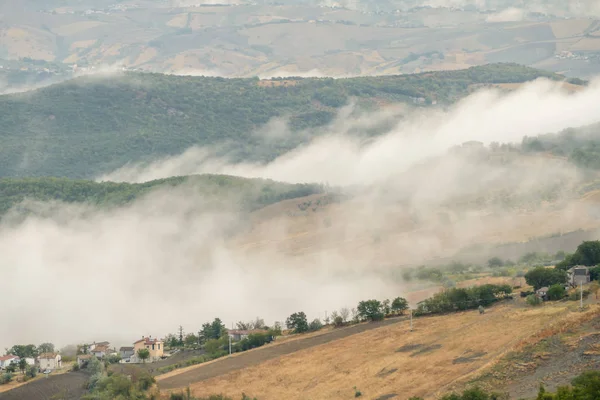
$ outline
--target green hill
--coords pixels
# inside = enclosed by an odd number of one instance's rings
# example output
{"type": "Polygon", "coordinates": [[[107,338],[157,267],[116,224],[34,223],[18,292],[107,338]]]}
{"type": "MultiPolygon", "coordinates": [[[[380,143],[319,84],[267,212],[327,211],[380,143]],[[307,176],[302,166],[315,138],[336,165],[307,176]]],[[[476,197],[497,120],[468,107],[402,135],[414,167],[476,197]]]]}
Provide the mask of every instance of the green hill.
{"type": "MultiPolygon", "coordinates": [[[[295,79],[287,85],[261,85],[258,79],[231,79],[204,77],[183,77],[154,74],[127,73],[110,76],[82,77],[28,93],[0,96],[0,177],[53,176],[88,179],[113,170],[129,162],[152,160],[160,156],[177,154],[194,145],[214,146],[216,154],[226,154],[234,160],[269,160],[295,147],[306,140],[306,135],[298,135],[275,141],[267,142],[250,133],[276,116],[289,116],[292,130],[296,131],[327,124],[350,98],[356,98],[361,107],[374,108],[382,101],[392,102],[409,101],[413,98],[424,98],[424,105],[436,101],[440,104],[453,102],[469,93],[471,85],[528,81],[542,76],[561,81],[562,76],[513,64],[493,64],[464,70],[410,75],[340,79],[322,78],[295,79]]],[[[310,130],[309,135],[319,134],[310,130]]]]}
{"type": "Polygon", "coordinates": [[[279,201],[323,192],[323,186],[311,184],[289,184],[261,179],[250,179],[220,175],[199,175],[187,177],[175,177],[138,184],[104,182],[100,183],[82,180],[73,180],[66,178],[8,178],[0,179],[0,216],[13,207],[21,207],[21,211],[27,211],[27,205],[21,206],[22,200],[53,201],[94,205],[101,207],[109,207],[127,204],[151,191],[159,189],[173,189],[179,187],[199,192],[208,201],[216,201],[219,205],[228,204],[241,211],[251,211],[279,201]]]}

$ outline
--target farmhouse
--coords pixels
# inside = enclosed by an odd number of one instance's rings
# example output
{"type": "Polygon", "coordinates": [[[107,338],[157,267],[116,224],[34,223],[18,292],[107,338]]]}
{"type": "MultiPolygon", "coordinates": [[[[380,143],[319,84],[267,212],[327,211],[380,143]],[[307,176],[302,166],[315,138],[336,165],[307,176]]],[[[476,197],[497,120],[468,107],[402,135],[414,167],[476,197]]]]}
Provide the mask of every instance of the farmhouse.
{"type": "Polygon", "coordinates": [[[571,286],[576,287],[582,284],[586,284],[590,282],[590,275],[589,268],[585,266],[575,266],[568,270],[568,281],[571,286]]]}
{"type": "Polygon", "coordinates": [[[548,287],[542,287],[536,291],[536,295],[540,298],[544,300],[547,300],[547,293],[549,289],[548,287]]]}
{"type": "Polygon", "coordinates": [[[48,369],[51,370],[60,369],[62,366],[62,359],[59,353],[42,353],[38,358],[39,365],[40,369],[44,370],[48,369]]]}
{"type": "MultiPolygon", "coordinates": [[[[138,351],[145,348],[149,351],[150,355],[147,361],[155,361],[160,360],[163,355],[164,349],[164,345],[163,341],[155,338],[153,339],[150,337],[141,337],[143,338],[133,343],[135,344],[133,349],[136,356],[138,351]]],[[[132,362],[140,362],[136,359],[135,361],[133,358],[138,358],[132,356],[132,362]]]]}
{"type": "Polygon", "coordinates": [[[251,334],[263,333],[267,333],[267,331],[265,330],[255,329],[257,330],[229,330],[228,333],[229,337],[234,341],[239,341],[245,339],[251,334]]]}
{"type": "Polygon", "coordinates": [[[0,357],[0,369],[6,369],[9,365],[18,363],[20,359],[18,356],[11,355],[8,355],[0,357]]]}
{"type": "Polygon", "coordinates": [[[123,360],[128,360],[135,354],[134,347],[121,347],[119,350],[120,355],[123,360]]]}
{"type": "Polygon", "coordinates": [[[110,350],[107,345],[102,345],[96,344],[92,350],[91,349],[90,354],[100,359],[104,358],[105,356],[109,354],[110,350]]]}
{"type": "Polygon", "coordinates": [[[82,367],[89,362],[89,361],[93,356],[89,354],[83,354],[77,356],[77,363],[80,368],[82,367]]]}

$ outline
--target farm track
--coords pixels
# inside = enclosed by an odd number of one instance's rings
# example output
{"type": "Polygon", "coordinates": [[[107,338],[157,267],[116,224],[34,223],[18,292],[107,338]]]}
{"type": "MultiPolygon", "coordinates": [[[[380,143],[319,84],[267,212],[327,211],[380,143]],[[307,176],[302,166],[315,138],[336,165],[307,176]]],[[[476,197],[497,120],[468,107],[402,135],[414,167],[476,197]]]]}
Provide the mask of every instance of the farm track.
{"type": "Polygon", "coordinates": [[[235,356],[220,359],[205,365],[200,365],[190,370],[162,379],[158,378],[158,385],[161,390],[168,390],[186,387],[190,384],[199,382],[262,363],[275,358],[324,344],[366,331],[390,325],[407,320],[407,317],[399,317],[385,320],[380,322],[361,324],[339,329],[320,335],[291,341],[280,344],[270,345],[247,352],[241,353],[235,356]]]}
{"type": "Polygon", "coordinates": [[[15,388],[6,392],[0,393],[0,400],[50,400],[55,396],[59,395],[58,398],[66,400],[79,400],[85,393],[84,386],[88,378],[86,374],[79,372],[71,372],[63,374],[40,379],[15,388]]]}

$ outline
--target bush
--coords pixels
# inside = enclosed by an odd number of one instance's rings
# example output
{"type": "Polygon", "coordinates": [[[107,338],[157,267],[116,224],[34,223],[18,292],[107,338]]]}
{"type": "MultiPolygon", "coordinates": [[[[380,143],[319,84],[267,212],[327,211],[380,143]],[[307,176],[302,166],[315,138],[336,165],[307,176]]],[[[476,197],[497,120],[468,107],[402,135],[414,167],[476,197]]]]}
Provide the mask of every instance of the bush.
{"type": "MultiPolygon", "coordinates": [[[[28,366],[26,370],[26,376],[30,377],[28,378],[32,378],[36,377],[38,370],[36,366],[34,365],[30,365],[32,366],[28,366]]],[[[76,364],[75,364],[76,366],[78,365],[76,364]]]]}
{"type": "Polygon", "coordinates": [[[563,285],[559,284],[555,284],[550,287],[547,293],[548,299],[554,301],[559,300],[564,298],[566,294],[566,291],[563,285]]]}
{"type": "Polygon", "coordinates": [[[342,327],[344,324],[343,318],[340,316],[336,316],[333,321],[334,327],[342,327]]]}
{"type": "Polygon", "coordinates": [[[447,289],[442,292],[434,294],[434,296],[419,303],[414,315],[436,314],[440,314],[478,308],[480,305],[486,307],[502,299],[509,298],[512,292],[512,287],[509,285],[492,285],[488,284],[469,288],[453,288],[447,289]]]}
{"type": "Polygon", "coordinates": [[[527,303],[532,306],[537,306],[541,304],[542,302],[542,301],[537,295],[533,294],[529,295],[528,295],[526,299],[527,303]]]}
{"type": "Polygon", "coordinates": [[[318,319],[314,319],[309,325],[309,331],[314,332],[312,331],[317,331],[321,329],[322,329],[323,325],[321,321],[318,319]]]}
{"type": "Polygon", "coordinates": [[[13,377],[13,375],[12,374],[7,372],[7,373],[2,374],[0,377],[0,384],[6,384],[12,381],[13,377]]]}

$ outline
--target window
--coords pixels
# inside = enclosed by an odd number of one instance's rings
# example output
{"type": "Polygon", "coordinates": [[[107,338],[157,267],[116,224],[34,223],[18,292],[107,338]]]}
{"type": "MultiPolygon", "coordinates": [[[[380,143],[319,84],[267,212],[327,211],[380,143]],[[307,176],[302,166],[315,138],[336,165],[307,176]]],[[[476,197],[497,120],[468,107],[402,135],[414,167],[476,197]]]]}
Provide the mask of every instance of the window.
{"type": "Polygon", "coordinates": [[[158,344],[158,350],[160,350],[160,344],[158,344]]]}
{"type": "Polygon", "coordinates": [[[156,345],[152,344],[152,350],[155,350],[155,346],[156,345]]]}

